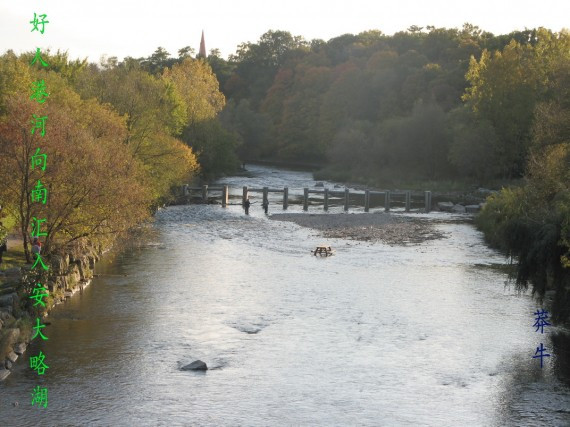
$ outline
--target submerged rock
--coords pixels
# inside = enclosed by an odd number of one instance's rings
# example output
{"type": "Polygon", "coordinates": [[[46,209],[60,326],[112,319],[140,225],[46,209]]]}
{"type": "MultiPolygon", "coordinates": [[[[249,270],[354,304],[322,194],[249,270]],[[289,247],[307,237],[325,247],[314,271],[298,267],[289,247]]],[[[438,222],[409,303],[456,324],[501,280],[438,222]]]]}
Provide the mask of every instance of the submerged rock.
{"type": "Polygon", "coordinates": [[[204,371],[208,369],[206,363],[200,360],[196,360],[188,365],[182,367],[181,370],[183,370],[204,371]]]}
{"type": "Polygon", "coordinates": [[[442,211],[451,212],[451,211],[454,206],[455,205],[451,202],[438,202],[438,208],[442,211]]]}
{"type": "Polygon", "coordinates": [[[453,206],[452,211],[452,212],[457,213],[465,213],[466,211],[465,207],[461,205],[457,204],[453,206]]]}

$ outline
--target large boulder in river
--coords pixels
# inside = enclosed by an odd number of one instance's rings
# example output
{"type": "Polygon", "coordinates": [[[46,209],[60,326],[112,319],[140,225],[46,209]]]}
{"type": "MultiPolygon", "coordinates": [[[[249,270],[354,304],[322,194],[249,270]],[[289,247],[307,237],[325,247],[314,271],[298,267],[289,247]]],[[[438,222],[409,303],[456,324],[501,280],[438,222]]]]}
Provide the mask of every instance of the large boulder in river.
{"type": "Polygon", "coordinates": [[[208,369],[206,363],[200,360],[196,360],[190,364],[182,367],[181,370],[204,371],[208,369]]]}
{"type": "Polygon", "coordinates": [[[465,206],[466,213],[475,213],[479,212],[481,208],[480,205],[469,205],[465,206]]]}

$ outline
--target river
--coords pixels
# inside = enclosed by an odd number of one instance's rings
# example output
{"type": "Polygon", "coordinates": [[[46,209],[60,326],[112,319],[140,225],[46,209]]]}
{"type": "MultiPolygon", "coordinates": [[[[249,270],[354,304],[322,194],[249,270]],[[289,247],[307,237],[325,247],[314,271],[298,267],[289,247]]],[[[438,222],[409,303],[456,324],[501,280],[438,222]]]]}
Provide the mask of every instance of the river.
{"type": "MultiPolygon", "coordinates": [[[[507,262],[502,255],[487,247],[472,224],[442,213],[427,214],[448,237],[406,247],[328,238],[337,255],[328,258],[312,257],[308,251],[324,240],[314,231],[295,224],[268,219],[254,202],[249,216],[245,216],[236,197],[226,210],[216,205],[171,206],[156,213],[153,237],[139,248],[108,255],[98,264],[92,285],[52,311],[45,333],[49,341],[34,341],[0,389],[0,426],[44,426],[311,425],[421,426],[570,425],[570,390],[556,373],[557,355],[546,360],[543,370],[532,356],[540,342],[551,348],[549,330],[543,336],[535,331],[533,313],[538,307],[529,294],[517,294],[498,266],[507,262]],[[38,384],[49,389],[48,408],[31,407],[31,391],[38,384]],[[28,357],[41,351],[46,355],[47,371],[41,378],[28,367],[28,357]],[[206,372],[180,371],[180,367],[197,359],[205,361],[211,369],[206,372]]],[[[316,185],[310,174],[250,165],[254,178],[234,177],[223,179],[241,195],[241,185],[299,188],[316,185]]],[[[279,213],[278,195],[269,211],[279,213]]],[[[288,211],[301,212],[301,207],[293,204],[288,211]]],[[[309,213],[320,213],[322,208],[312,206],[309,213]]]]}

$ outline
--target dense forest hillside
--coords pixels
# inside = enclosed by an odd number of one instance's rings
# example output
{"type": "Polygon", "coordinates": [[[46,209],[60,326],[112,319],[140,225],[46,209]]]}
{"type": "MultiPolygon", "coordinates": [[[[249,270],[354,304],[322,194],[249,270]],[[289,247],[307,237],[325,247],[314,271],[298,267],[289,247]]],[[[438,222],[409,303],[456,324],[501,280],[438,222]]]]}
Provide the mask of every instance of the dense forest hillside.
{"type": "Polygon", "coordinates": [[[418,179],[464,179],[478,182],[522,176],[531,144],[533,124],[537,106],[552,99],[549,87],[557,76],[553,60],[561,55],[568,57],[569,33],[555,34],[543,28],[495,36],[467,23],[461,30],[430,27],[414,27],[389,37],[378,31],[368,31],[356,35],[346,34],[327,41],[317,40],[308,41],[284,31],[268,31],[255,43],[243,43],[229,61],[224,61],[214,54],[209,58],[228,101],[221,118],[225,126],[238,134],[241,142],[240,155],[247,159],[269,159],[319,163],[334,177],[389,185],[391,181],[418,179]]]}

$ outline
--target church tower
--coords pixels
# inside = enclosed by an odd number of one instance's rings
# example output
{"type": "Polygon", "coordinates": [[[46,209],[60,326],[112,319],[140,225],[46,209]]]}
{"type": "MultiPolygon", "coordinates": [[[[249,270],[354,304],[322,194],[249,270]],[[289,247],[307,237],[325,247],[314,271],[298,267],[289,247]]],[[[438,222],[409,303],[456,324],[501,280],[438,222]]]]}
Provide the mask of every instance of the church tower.
{"type": "Polygon", "coordinates": [[[206,59],[207,58],[206,51],[204,33],[204,31],[202,31],[200,46],[198,57],[206,59]]]}

